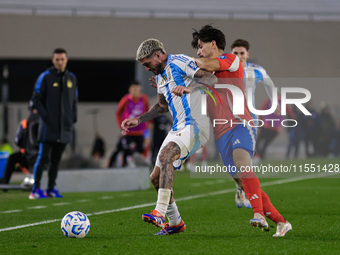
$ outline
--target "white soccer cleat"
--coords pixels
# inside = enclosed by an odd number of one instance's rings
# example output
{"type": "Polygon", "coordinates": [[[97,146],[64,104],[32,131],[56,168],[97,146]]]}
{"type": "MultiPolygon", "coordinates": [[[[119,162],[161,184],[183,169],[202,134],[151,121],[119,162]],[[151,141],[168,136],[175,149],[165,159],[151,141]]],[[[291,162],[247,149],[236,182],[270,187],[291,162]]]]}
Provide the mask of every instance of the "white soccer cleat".
{"type": "Polygon", "coordinates": [[[271,230],[269,228],[269,226],[265,218],[265,217],[258,213],[255,213],[254,216],[255,217],[248,222],[250,223],[252,227],[256,227],[261,229],[262,230],[267,231],[271,230]]]}
{"type": "Polygon", "coordinates": [[[277,223],[277,230],[275,234],[274,233],[273,237],[282,237],[291,230],[292,230],[292,225],[288,221],[284,222],[286,223],[282,222],[277,223]]]}
{"type": "Polygon", "coordinates": [[[240,207],[245,206],[247,208],[252,208],[250,203],[246,196],[244,191],[243,190],[238,188],[235,195],[235,203],[238,208],[242,208],[240,207]]]}

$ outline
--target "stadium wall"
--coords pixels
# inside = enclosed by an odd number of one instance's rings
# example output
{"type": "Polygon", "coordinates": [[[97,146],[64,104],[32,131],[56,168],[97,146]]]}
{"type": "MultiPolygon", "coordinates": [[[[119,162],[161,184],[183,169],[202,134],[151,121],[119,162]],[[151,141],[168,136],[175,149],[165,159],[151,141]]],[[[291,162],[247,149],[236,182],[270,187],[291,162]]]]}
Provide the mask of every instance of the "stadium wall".
{"type": "Polygon", "coordinates": [[[190,46],[192,28],[198,28],[206,24],[212,24],[224,31],[227,37],[227,45],[237,38],[244,38],[250,41],[252,57],[261,65],[265,66],[269,74],[274,77],[338,77],[338,63],[339,53],[336,49],[340,43],[340,34],[335,31],[340,31],[340,22],[283,21],[242,20],[166,19],[87,17],[57,16],[40,16],[0,15],[0,24],[1,38],[0,57],[6,57],[27,58],[50,57],[52,48],[63,47],[68,50],[70,58],[101,59],[134,59],[136,50],[141,41],[150,37],[154,37],[163,41],[168,52],[177,53],[184,53],[195,56],[196,52],[190,46]]]}

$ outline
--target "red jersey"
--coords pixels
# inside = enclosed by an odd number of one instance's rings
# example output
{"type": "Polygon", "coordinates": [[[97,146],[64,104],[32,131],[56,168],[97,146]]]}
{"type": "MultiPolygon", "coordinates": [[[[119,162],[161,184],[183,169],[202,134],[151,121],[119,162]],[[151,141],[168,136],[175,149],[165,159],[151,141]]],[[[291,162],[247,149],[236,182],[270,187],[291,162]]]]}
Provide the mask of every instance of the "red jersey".
{"type": "MultiPolygon", "coordinates": [[[[134,99],[131,94],[127,94],[120,100],[117,111],[116,112],[116,118],[119,128],[122,122],[122,121],[128,118],[135,118],[141,115],[149,110],[149,101],[147,95],[143,94],[137,99],[134,99]]],[[[147,123],[142,123],[136,127],[129,129],[129,131],[128,135],[131,136],[142,136],[147,127],[147,123]]]]}
{"type": "Polygon", "coordinates": [[[224,124],[215,124],[214,130],[214,134],[215,140],[219,139],[225,133],[235,127],[236,127],[237,123],[242,123],[252,120],[252,116],[248,108],[246,99],[245,95],[244,72],[240,59],[235,55],[229,53],[225,53],[216,58],[220,64],[220,70],[214,73],[218,80],[218,84],[223,84],[234,85],[242,91],[244,102],[244,114],[240,115],[233,115],[233,104],[235,104],[234,100],[233,95],[229,89],[225,88],[215,88],[222,102],[222,106],[217,99],[217,106],[209,96],[207,102],[208,106],[207,108],[208,110],[209,116],[212,121],[217,119],[224,120],[218,123],[226,123],[224,124]]]}

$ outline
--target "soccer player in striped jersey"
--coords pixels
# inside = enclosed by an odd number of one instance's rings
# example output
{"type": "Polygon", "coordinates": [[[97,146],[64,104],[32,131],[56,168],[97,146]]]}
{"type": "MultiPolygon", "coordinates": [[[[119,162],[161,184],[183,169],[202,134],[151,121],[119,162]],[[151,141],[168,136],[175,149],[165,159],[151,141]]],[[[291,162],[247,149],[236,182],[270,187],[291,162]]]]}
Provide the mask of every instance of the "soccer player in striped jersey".
{"type": "Polygon", "coordinates": [[[159,151],[154,169],[150,177],[153,184],[158,193],[157,203],[155,208],[151,213],[142,215],[143,220],[158,227],[162,227],[162,230],[154,235],[168,235],[178,233],[184,231],[186,226],[180,215],[173,196],[172,183],[173,185],[175,168],[179,169],[184,161],[198,149],[204,146],[208,140],[209,136],[209,119],[200,113],[201,105],[201,90],[193,89],[191,93],[187,93],[187,89],[196,85],[195,78],[199,78],[200,82],[214,84],[218,81],[215,76],[209,72],[202,70],[197,66],[192,58],[183,54],[174,55],[166,53],[162,43],[156,39],[148,39],[141,43],[137,51],[136,59],[144,66],[147,71],[153,72],[156,77],[158,98],[158,102],[147,112],[136,118],[128,119],[124,120],[121,125],[122,129],[128,133],[129,129],[155,118],[169,111],[172,115],[173,119],[173,125],[171,130],[165,139],[159,151]],[[169,220],[169,223],[165,224],[165,214],[169,220]]]}
{"type": "MultiPolygon", "coordinates": [[[[269,76],[264,68],[258,65],[247,62],[250,55],[249,50],[250,46],[249,42],[243,39],[237,39],[232,43],[231,48],[231,53],[239,57],[243,68],[244,68],[245,86],[245,90],[252,90],[252,101],[255,108],[255,95],[254,97],[256,86],[259,84],[263,84],[267,93],[268,97],[272,100],[272,96],[274,85],[273,81],[269,76]]],[[[240,208],[244,206],[247,208],[252,208],[249,201],[241,187],[236,183],[237,189],[235,196],[235,202],[237,207],[240,208]]],[[[257,119],[257,117],[252,113],[253,119],[257,119]]],[[[253,160],[253,163],[255,163],[256,156],[253,160]]],[[[279,109],[275,112],[278,113],[279,109]]]]}
{"type": "Polygon", "coordinates": [[[239,58],[234,54],[223,53],[226,44],[224,34],[219,30],[207,24],[198,31],[195,30],[193,34],[192,46],[197,49],[198,58],[194,58],[196,63],[200,68],[214,73],[219,79],[219,83],[224,84],[233,84],[242,91],[244,99],[244,115],[234,115],[232,110],[235,104],[232,93],[229,89],[223,88],[218,89],[218,94],[222,99],[222,105],[215,106],[208,97],[208,112],[212,120],[219,119],[230,120],[222,125],[215,125],[214,132],[216,145],[219,152],[225,165],[228,169],[232,169],[236,167],[237,171],[229,171],[230,174],[238,184],[242,187],[250,201],[254,215],[250,222],[253,227],[258,227],[269,232],[269,227],[265,217],[266,216],[277,224],[277,230],[273,237],[283,236],[293,228],[290,223],[286,221],[272,204],[266,193],[261,189],[259,181],[254,172],[242,172],[241,169],[251,169],[251,159],[255,152],[256,129],[253,126],[240,124],[232,127],[231,123],[239,122],[244,123],[252,117],[248,108],[244,94],[244,71],[239,58]]]}
{"type": "Polygon", "coordinates": [[[232,43],[231,48],[231,53],[239,57],[243,68],[245,73],[245,89],[249,89],[252,91],[253,99],[252,101],[255,107],[255,99],[254,95],[257,84],[263,84],[267,93],[268,97],[272,100],[272,96],[274,85],[273,81],[269,76],[266,71],[263,67],[247,61],[250,55],[249,50],[250,46],[249,42],[243,39],[237,39],[232,43]]]}

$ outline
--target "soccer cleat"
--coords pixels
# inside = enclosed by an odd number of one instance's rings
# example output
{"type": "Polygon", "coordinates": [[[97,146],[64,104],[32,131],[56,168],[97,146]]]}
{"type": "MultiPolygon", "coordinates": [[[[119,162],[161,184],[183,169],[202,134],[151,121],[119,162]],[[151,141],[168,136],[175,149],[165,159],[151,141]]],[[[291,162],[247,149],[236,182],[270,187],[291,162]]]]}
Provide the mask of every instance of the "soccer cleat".
{"type": "Polygon", "coordinates": [[[29,199],[40,199],[47,198],[47,195],[46,197],[44,193],[40,188],[36,188],[34,192],[33,192],[29,195],[29,199]]]}
{"type": "Polygon", "coordinates": [[[48,191],[45,192],[45,196],[48,197],[59,198],[63,198],[64,196],[58,193],[60,192],[54,188],[52,190],[48,191]]]}
{"type": "Polygon", "coordinates": [[[257,227],[261,229],[262,230],[267,231],[271,230],[269,228],[269,226],[265,218],[265,217],[258,213],[255,213],[254,216],[255,217],[248,222],[250,223],[252,227],[257,227]]]}
{"type": "Polygon", "coordinates": [[[284,222],[278,222],[277,225],[277,230],[275,234],[274,233],[273,237],[282,237],[291,230],[292,230],[292,225],[287,220],[284,224],[284,222]]]}
{"type": "Polygon", "coordinates": [[[243,206],[249,209],[250,208],[252,208],[250,203],[246,196],[244,191],[241,189],[237,189],[235,196],[235,203],[238,208],[241,208],[243,206]]]}
{"type": "Polygon", "coordinates": [[[156,227],[163,228],[164,228],[165,224],[165,220],[164,216],[162,216],[157,210],[153,210],[152,209],[151,214],[143,214],[142,217],[143,221],[147,222],[156,226],[156,227]]]}
{"type": "Polygon", "coordinates": [[[186,226],[183,220],[181,220],[180,224],[179,224],[175,226],[170,226],[169,223],[166,223],[164,228],[160,231],[155,234],[156,235],[169,235],[178,233],[183,232],[186,228],[186,226]]]}

